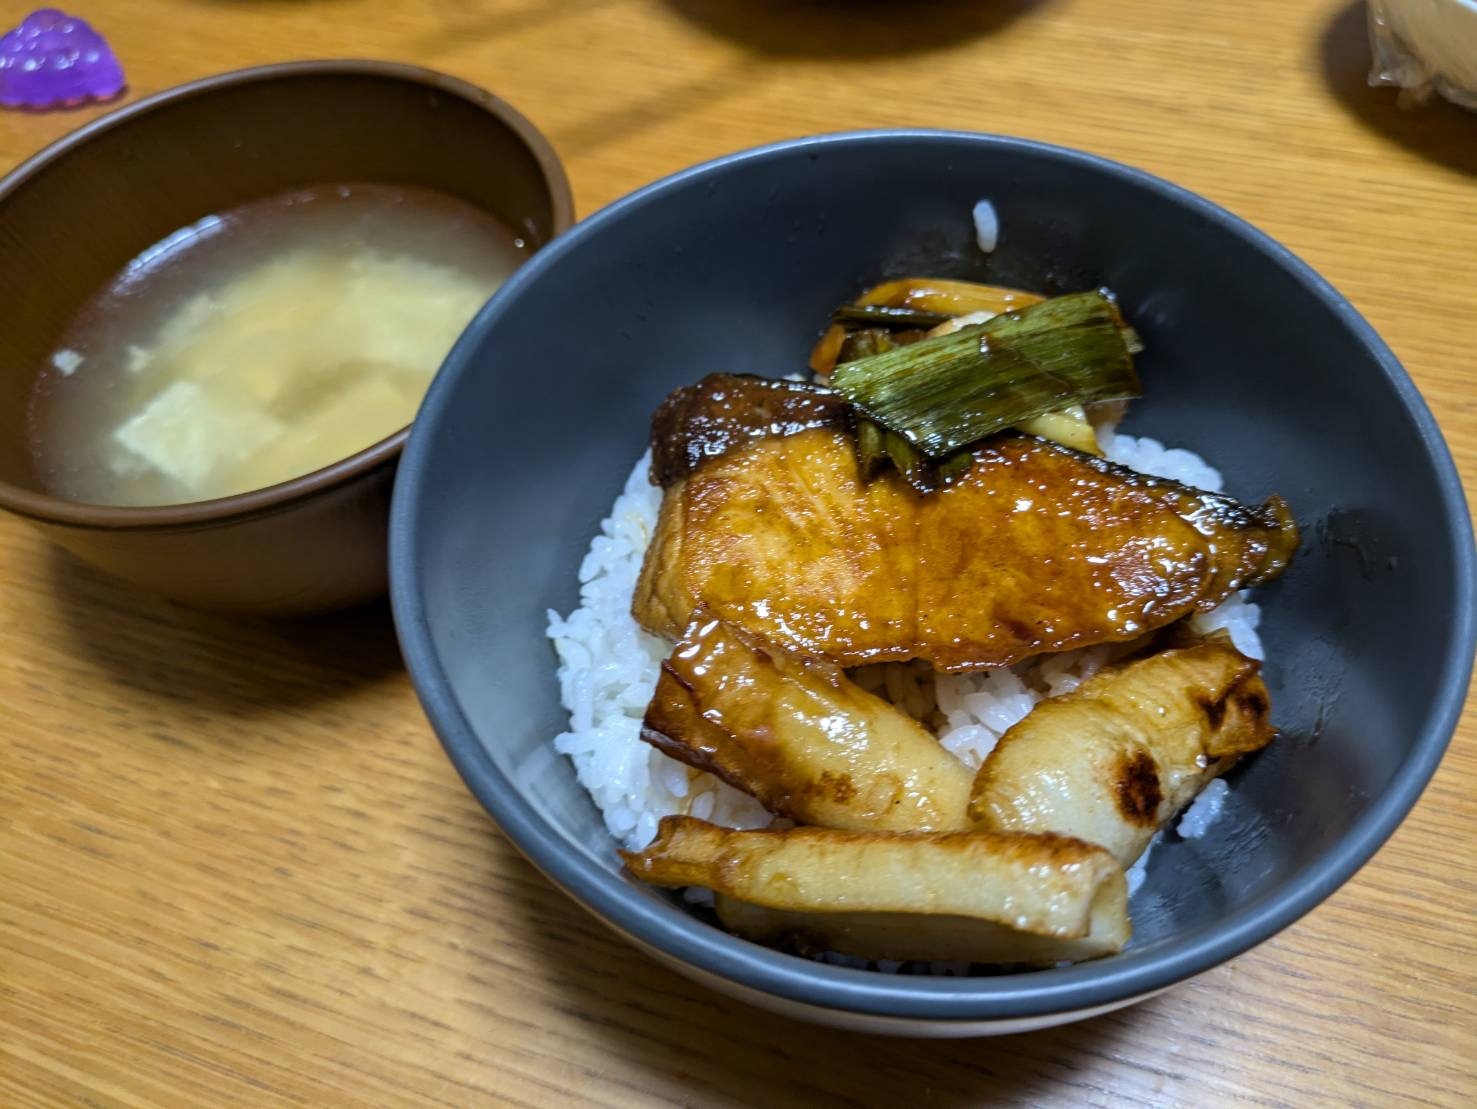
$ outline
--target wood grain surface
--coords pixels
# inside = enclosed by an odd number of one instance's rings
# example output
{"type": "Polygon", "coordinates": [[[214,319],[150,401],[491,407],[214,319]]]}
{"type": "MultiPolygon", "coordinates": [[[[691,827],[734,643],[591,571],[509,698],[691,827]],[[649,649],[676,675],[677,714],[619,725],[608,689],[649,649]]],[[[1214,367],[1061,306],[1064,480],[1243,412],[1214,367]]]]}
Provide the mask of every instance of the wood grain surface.
{"type": "MultiPolygon", "coordinates": [[[[630,949],[544,882],[506,843],[455,775],[417,708],[383,607],[297,627],[231,623],[126,591],[50,548],[18,521],[0,523],[0,1105],[568,1105],[1477,1105],[1477,722],[1470,711],[1423,802],[1372,864],[1308,918],[1248,955],[1139,1007],[1069,1028],[993,1041],[913,1042],[842,1034],[769,1017],[690,984],[630,949]]],[[[1368,63],[1362,9],[1343,0],[1249,0],[1236,4],[1114,0],[799,3],[709,0],[70,0],[114,41],[138,96],[216,71],[287,58],[354,55],[412,60],[462,75],[509,98],[549,134],[567,164],[582,214],[694,161],[775,138],[864,126],[931,125],[1006,132],[1086,148],[1164,175],[1223,204],[1282,240],[1346,292],[1399,353],[1439,416],[1470,490],[1477,486],[1477,119],[1442,105],[1409,114],[1363,82],[1368,63]]],[[[0,112],[0,161],[8,166],[95,114],[0,112]]],[[[31,5],[6,4],[11,23],[31,5]]]]}

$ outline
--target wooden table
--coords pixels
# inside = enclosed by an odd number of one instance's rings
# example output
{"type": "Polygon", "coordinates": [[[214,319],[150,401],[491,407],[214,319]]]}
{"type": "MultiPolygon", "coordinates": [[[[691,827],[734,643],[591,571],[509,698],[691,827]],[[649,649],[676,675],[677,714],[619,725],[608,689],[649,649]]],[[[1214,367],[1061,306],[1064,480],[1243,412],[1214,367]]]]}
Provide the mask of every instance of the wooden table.
{"type": "MultiPolygon", "coordinates": [[[[883,1104],[1474,1104],[1477,1095],[1477,723],[1470,712],[1424,801],[1376,860],[1318,911],[1259,949],[1147,1004],[1073,1027],[996,1041],[925,1043],[859,1037],[795,1024],[732,1003],[652,964],[548,886],[506,843],[457,778],[419,712],[384,607],[300,627],[242,626],[130,593],[60,554],[9,518],[0,529],[0,1104],[883,1104]]],[[[1247,217],[1301,254],[1354,300],[1403,359],[1439,416],[1470,488],[1477,488],[1477,119],[1441,105],[1413,115],[1367,87],[1362,9],[1344,0],[1171,4],[1148,0],[981,0],[971,3],[771,3],[754,0],[153,0],[71,0],[114,41],[138,96],[219,70],[286,58],[349,55],[407,59],[444,69],[501,92],[548,132],[567,164],[583,214],[688,163],[779,137],[864,126],[921,125],[1004,131],[1089,149],[1169,177],[1247,217]]],[[[13,163],[96,112],[0,116],[0,162],[13,163]]]]}

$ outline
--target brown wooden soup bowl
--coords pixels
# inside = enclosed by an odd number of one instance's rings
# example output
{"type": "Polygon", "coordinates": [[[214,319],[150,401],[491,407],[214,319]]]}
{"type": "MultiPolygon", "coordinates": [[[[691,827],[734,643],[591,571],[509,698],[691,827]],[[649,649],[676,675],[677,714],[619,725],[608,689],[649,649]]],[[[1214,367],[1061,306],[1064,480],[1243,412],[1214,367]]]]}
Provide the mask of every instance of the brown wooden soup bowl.
{"type": "Polygon", "coordinates": [[[133,103],[70,134],[0,179],[0,302],[8,306],[0,338],[0,507],[31,521],[61,546],[123,579],[192,605],[259,615],[291,616],[346,607],[372,599],[386,588],[386,536],[390,490],[409,427],[341,461],[290,481],[231,497],[163,507],[104,507],[63,500],[44,491],[30,451],[26,424],[29,393],[68,321],[86,300],[143,250],[204,216],[289,189],[341,181],[419,185],[455,196],[495,215],[537,249],[572,223],[572,200],[566,176],[549,142],[511,106],[470,84],[424,69],[382,61],[287,62],[210,77],[133,103]]]}

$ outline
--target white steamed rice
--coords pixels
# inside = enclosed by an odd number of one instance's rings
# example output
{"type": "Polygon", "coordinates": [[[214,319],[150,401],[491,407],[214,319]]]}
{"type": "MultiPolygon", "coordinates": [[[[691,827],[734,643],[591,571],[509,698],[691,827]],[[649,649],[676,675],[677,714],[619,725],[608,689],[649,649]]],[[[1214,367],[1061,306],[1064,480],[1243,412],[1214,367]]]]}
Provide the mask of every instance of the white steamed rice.
{"type": "MultiPolygon", "coordinates": [[[[640,739],[640,725],[670,644],[641,630],[629,613],[632,595],[663,495],[648,480],[649,454],[639,460],[580,567],[581,605],[566,618],[550,611],[548,631],[560,659],[558,671],[563,704],[570,712],[570,728],[554,739],[555,748],[572,759],[579,779],[600,809],[610,833],[627,848],[639,849],[650,842],[663,815],[688,814],[738,829],[769,825],[771,815],[751,797],[656,750],[640,739]]],[[[976,769],[1004,732],[1045,697],[1069,692],[1123,648],[1106,645],[1032,659],[1010,668],[969,675],[939,675],[935,682],[940,744],[967,766],[976,769]]],[[[1104,427],[1098,437],[1108,458],[1142,472],[1215,492],[1222,488],[1221,474],[1190,450],[1167,448],[1156,440],[1117,434],[1104,427]]],[[[1257,627],[1260,609],[1242,593],[1192,622],[1198,631],[1226,628],[1239,650],[1250,657],[1263,658],[1257,627]]],[[[1182,836],[1204,836],[1225,803],[1226,785],[1219,781],[1206,789],[1181,819],[1178,830],[1182,836]]],[[[916,712],[917,689],[910,689],[897,668],[880,668],[891,672],[863,679],[867,685],[916,712]]],[[[1131,890],[1141,882],[1148,851],[1129,873],[1131,890]]]]}

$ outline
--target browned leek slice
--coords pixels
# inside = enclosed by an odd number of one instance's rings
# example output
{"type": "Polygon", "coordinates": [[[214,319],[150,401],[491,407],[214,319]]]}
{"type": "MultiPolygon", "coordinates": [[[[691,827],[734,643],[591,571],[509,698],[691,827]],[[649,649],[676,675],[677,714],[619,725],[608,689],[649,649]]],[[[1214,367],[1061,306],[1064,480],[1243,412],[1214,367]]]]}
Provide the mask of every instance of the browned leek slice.
{"type": "Polygon", "coordinates": [[[1137,343],[1111,298],[1097,291],[1055,298],[1022,311],[1002,314],[978,325],[897,348],[836,367],[831,379],[832,388],[856,406],[860,414],[905,438],[919,452],[936,461],[1009,426],[1068,406],[1138,396],[1141,390],[1131,355],[1137,343]]]}
{"type": "Polygon", "coordinates": [[[1130,937],[1124,872],[1104,849],[1076,840],[1052,835],[850,832],[816,828],[738,832],[688,817],[664,818],[656,840],[643,851],[622,856],[636,876],[665,887],[699,886],[715,891],[718,915],[729,929],[756,941],[843,952],[867,958],[958,960],[977,963],[1046,965],[1101,956],[1120,950],[1130,937]]]}

